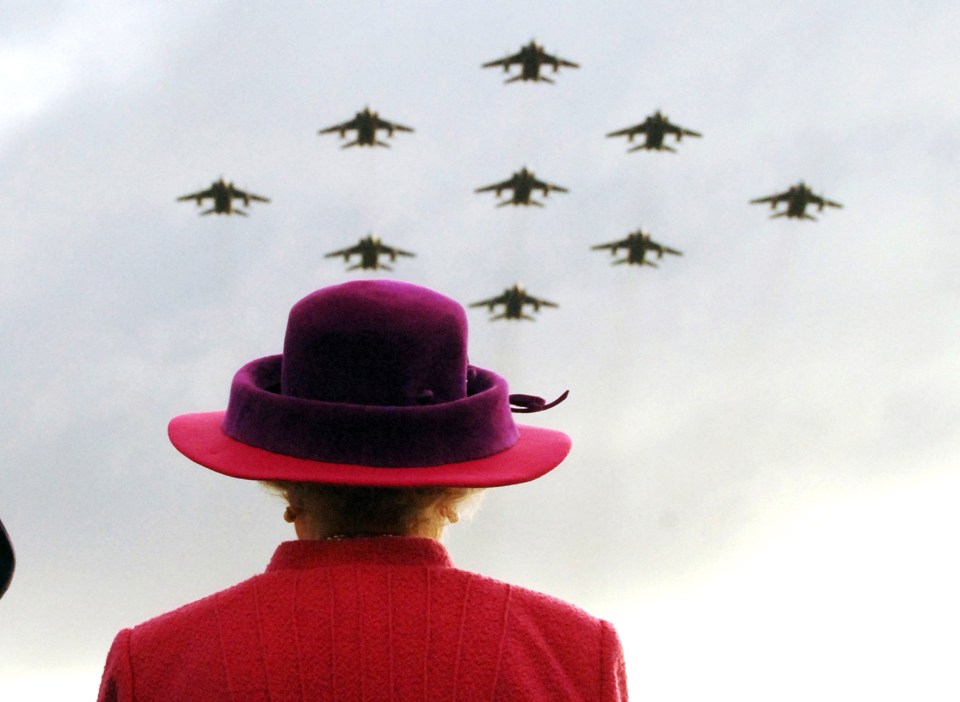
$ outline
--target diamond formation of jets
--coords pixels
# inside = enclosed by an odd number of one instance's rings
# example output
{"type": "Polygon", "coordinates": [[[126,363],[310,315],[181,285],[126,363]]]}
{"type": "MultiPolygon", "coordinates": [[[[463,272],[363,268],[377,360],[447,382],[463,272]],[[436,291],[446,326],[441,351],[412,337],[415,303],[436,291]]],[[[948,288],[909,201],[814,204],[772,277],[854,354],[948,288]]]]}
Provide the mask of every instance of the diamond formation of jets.
{"type": "Polygon", "coordinates": [[[362,112],[357,112],[353,119],[318,131],[318,134],[339,133],[341,138],[346,138],[346,131],[357,131],[356,139],[345,144],[340,148],[348,148],[354,146],[380,146],[389,148],[389,144],[377,139],[377,130],[387,131],[387,137],[392,137],[395,131],[414,132],[412,128],[380,118],[377,112],[365,107],[362,112]]]}
{"type": "Polygon", "coordinates": [[[619,249],[626,249],[627,255],[620,259],[613,261],[612,265],[627,264],[645,265],[657,268],[658,266],[646,258],[648,252],[655,252],[659,261],[665,253],[679,256],[683,255],[681,251],[671,248],[653,240],[646,230],[641,229],[631,233],[624,239],[617,241],[591,246],[592,250],[610,249],[611,255],[616,256],[619,249]]]}
{"type": "Polygon", "coordinates": [[[552,66],[555,74],[561,67],[579,68],[579,65],[573,62],[547,53],[539,43],[533,40],[528,44],[522,47],[518,53],[482,64],[482,68],[503,67],[504,72],[509,72],[511,66],[518,64],[522,67],[520,73],[504,81],[506,84],[518,81],[528,81],[553,83],[553,80],[541,74],[541,66],[546,65],[552,66]]]}
{"type": "Polygon", "coordinates": [[[198,206],[201,206],[203,200],[209,198],[213,199],[213,207],[200,213],[201,215],[218,214],[224,214],[228,215],[235,214],[247,216],[247,212],[234,206],[234,200],[243,200],[244,206],[249,207],[251,201],[270,202],[268,198],[241,190],[228,181],[221,177],[207,189],[179,197],[176,201],[183,201],[196,200],[198,206]]]}
{"type": "Polygon", "coordinates": [[[470,304],[469,307],[487,307],[489,311],[493,312],[496,306],[502,305],[505,309],[500,314],[490,317],[490,321],[502,319],[509,319],[535,321],[535,317],[524,313],[524,306],[532,306],[537,313],[541,307],[559,307],[556,303],[529,295],[521,283],[516,283],[511,288],[505,289],[503,293],[497,296],[470,304]]]}
{"type": "Polygon", "coordinates": [[[391,267],[381,263],[379,259],[382,255],[389,256],[391,261],[396,261],[398,256],[413,257],[414,253],[389,246],[383,243],[380,238],[371,234],[361,239],[356,245],[326,254],[326,258],[343,256],[344,260],[349,262],[351,256],[360,255],[360,262],[347,267],[347,271],[361,269],[393,271],[391,267]]]}
{"type": "Polygon", "coordinates": [[[510,200],[501,200],[496,207],[502,207],[508,205],[519,205],[543,207],[543,203],[532,198],[533,191],[540,190],[545,198],[551,192],[569,192],[564,187],[537,179],[534,173],[525,167],[514,173],[508,180],[475,189],[475,193],[492,192],[499,198],[502,190],[511,190],[513,194],[510,200]]]}
{"type": "Polygon", "coordinates": [[[786,191],[772,195],[751,200],[749,204],[757,204],[770,203],[772,209],[776,209],[777,205],[782,202],[787,203],[787,209],[772,215],[770,218],[786,217],[816,221],[816,218],[807,213],[806,209],[808,205],[816,205],[820,212],[827,206],[838,208],[843,208],[842,204],[824,198],[814,192],[801,180],[797,185],[791,187],[786,191]]]}
{"type": "Polygon", "coordinates": [[[655,150],[677,152],[674,148],[664,143],[664,139],[667,134],[674,135],[678,144],[683,136],[702,137],[701,133],[672,124],[667,117],[658,110],[654,114],[649,116],[642,122],[636,125],[608,133],[607,137],[627,136],[629,142],[633,141],[635,135],[645,134],[645,142],[628,149],[628,153],[639,150],[655,150]]]}

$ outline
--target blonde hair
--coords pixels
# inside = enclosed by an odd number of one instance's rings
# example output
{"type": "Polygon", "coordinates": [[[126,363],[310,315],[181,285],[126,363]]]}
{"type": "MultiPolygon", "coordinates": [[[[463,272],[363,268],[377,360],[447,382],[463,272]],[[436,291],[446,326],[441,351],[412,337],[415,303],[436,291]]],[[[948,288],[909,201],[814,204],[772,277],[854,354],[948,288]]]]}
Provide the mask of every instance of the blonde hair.
{"type": "Polygon", "coordinates": [[[329,535],[422,535],[438,537],[445,525],[458,520],[458,505],[469,496],[481,491],[477,488],[441,487],[381,487],[340,485],[294,481],[264,481],[264,485],[284,498],[295,512],[306,517],[311,524],[321,524],[329,535]]]}

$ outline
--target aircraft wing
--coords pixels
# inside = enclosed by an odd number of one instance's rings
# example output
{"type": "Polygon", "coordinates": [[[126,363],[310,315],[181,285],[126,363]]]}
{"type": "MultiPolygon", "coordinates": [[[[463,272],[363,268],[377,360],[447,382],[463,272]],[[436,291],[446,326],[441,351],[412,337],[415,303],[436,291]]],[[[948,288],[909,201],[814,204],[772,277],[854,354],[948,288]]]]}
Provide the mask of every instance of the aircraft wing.
{"type": "Polygon", "coordinates": [[[247,202],[251,201],[270,202],[270,199],[256,194],[246,192],[236,188],[231,188],[231,197],[236,198],[240,198],[247,202]]]}
{"type": "Polygon", "coordinates": [[[539,189],[545,194],[552,191],[561,192],[568,192],[568,189],[558,185],[553,184],[534,178],[531,182],[531,189],[539,189]]]}
{"type": "Polygon", "coordinates": [[[495,305],[507,303],[507,293],[503,293],[503,294],[484,300],[472,303],[467,306],[472,307],[487,307],[492,310],[495,305]]]}
{"type": "Polygon", "coordinates": [[[594,250],[610,249],[613,254],[619,249],[628,247],[630,242],[629,238],[618,241],[595,245],[590,248],[594,250]]]}
{"type": "Polygon", "coordinates": [[[376,120],[375,129],[385,129],[392,133],[394,131],[414,132],[413,128],[396,123],[381,119],[377,116],[376,120]]]}
{"type": "Polygon", "coordinates": [[[499,194],[502,190],[515,188],[514,178],[512,178],[502,182],[478,188],[474,191],[477,193],[495,191],[499,194]]]}
{"type": "Polygon", "coordinates": [[[669,123],[664,125],[665,131],[672,133],[678,136],[685,136],[702,137],[701,133],[669,123]]]}
{"type": "Polygon", "coordinates": [[[811,194],[808,199],[810,203],[817,205],[821,210],[826,206],[842,208],[842,204],[832,201],[826,199],[822,197],[817,195],[811,194]]]}
{"type": "Polygon", "coordinates": [[[523,303],[533,305],[537,309],[542,306],[549,307],[559,307],[556,303],[540,298],[537,298],[524,293],[523,296],[523,303]]]}
{"type": "Polygon", "coordinates": [[[357,129],[359,125],[359,119],[356,117],[348,121],[326,128],[319,130],[317,134],[323,134],[339,132],[342,133],[348,130],[357,129]]]}
{"type": "Polygon", "coordinates": [[[643,133],[648,131],[649,127],[647,121],[639,124],[626,128],[609,133],[606,135],[607,137],[628,136],[632,136],[639,133],[643,133]]]}
{"type": "Polygon", "coordinates": [[[653,242],[654,244],[653,248],[659,253],[657,254],[661,256],[665,253],[681,256],[684,254],[680,251],[667,246],[653,242]]]}
{"type": "Polygon", "coordinates": [[[384,245],[380,245],[379,250],[394,259],[398,256],[402,256],[415,257],[415,254],[401,249],[384,245]]]}
{"type": "Polygon", "coordinates": [[[522,53],[517,53],[505,57],[482,64],[482,68],[491,67],[502,66],[506,68],[513,64],[522,62],[522,53]]]}
{"type": "Polygon", "coordinates": [[[781,193],[776,194],[751,200],[749,204],[774,203],[787,200],[791,197],[791,191],[786,191],[781,193]]]}
{"type": "Polygon", "coordinates": [[[562,66],[566,67],[579,68],[579,64],[573,62],[544,52],[541,52],[540,56],[541,62],[551,65],[555,68],[562,66]]]}
{"type": "Polygon", "coordinates": [[[342,256],[347,257],[354,254],[359,254],[363,252],[363,248],[360,244],[350,247],[325,254],[325,258],[328,258],[342,256]]]}
{"type": "Polygon", "coordinates": [[[202,199],[215,196],[214,190],[210,188],[190,194],[178,197],[176,201],[182,201],[197,200],[198,204],[202,199]]]}

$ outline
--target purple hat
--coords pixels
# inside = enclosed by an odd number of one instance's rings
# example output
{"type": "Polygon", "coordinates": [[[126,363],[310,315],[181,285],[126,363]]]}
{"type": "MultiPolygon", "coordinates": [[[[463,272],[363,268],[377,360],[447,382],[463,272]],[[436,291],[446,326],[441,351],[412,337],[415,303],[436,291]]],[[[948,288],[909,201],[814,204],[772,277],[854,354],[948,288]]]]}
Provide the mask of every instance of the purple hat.
{"type": "Polygon", "coordinates": [[[172,444],[191,460],[229,476],[260,480],[287,480],[373,486],[440,486],[487,487],[526,482],[542,475],[560,463],[570,451],[571,439],[560,431],[514,424],[510,404],[526,404],[529,411],[548,408],[539,398],[509,395],[506,381],[491,371],[467,365],[467,321],[462,305],[427,288],[392,280],[360,280],[320,289],[298,302],[290,311],[283,353],[249,362],[234,375],[227,410],[176,416],[167,427],[172,444]]]}

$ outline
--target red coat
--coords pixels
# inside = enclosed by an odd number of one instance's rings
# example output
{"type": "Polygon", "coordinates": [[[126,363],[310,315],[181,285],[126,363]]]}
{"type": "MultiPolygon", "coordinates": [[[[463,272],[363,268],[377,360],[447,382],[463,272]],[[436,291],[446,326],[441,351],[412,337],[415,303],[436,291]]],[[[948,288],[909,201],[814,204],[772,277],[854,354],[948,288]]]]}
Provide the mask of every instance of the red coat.
{"type": "Polygon", "coordinates": [[[286,542],[279,546],[265,573],[118,634],[109,652],[98,698],[100,702],[136,702],[359,701],[565,701],[602,702],[627,699],[622,648],[613,627],[558,599],[454,568],[444,547],[430,538],[382,537],[339,540],[286,542]]]}

